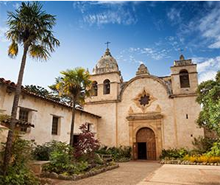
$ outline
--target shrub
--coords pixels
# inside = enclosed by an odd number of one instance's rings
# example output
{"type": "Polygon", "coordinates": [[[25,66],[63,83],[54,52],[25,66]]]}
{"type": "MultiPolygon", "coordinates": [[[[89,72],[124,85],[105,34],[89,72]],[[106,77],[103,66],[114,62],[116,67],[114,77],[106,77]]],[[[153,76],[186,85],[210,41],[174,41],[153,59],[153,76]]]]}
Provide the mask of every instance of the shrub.
{"type": "Polygon", "coordinates": [[[32,159],[32,154],[31,156],[32,148],[32,144],[30,141],[24,140],[18,137],[16,137],[14,143],[13,141],[12,150],[12,160],[9,165],[8,170],[8,172],[4,178],[2,168],[2,162],[0,165],[0,184],[9,185],[19,185],[23,184],[30,185],[35,185],[39,184],[39,183],[38,179],[37,179],[29,168],[29,164],[32,159]]]}
{"type": "Polygon", "coordinates": [[[219,141],[212,144],[214,145],[212,146],[210,151],[206,153],[206,155],[211,156],[220,156],[220,142],[219,141]]]}
{"type": "Polygon", "coordinates": [[[186,154],[187,156],[188,152],[186,149],[182,148],[178,149],[169,149],[165,150],[164,148],[162,151],[162,155],[161,153],[160,159],[182,159],[186,154]]]}
{"type": "Polygon", "coordinates": [[[115,147],[110,147],[104,146],[100,148],[97,152],[97,153],[102,154],[111,154],[113,159],[116,161],[126,161],[130,159],[131,157],[131,147],[129,146],[120,146],[119,148],[115,147]]]}
{"type": "Polygon", "coordinates": [[[187,161],[201,163],[219,163],[220,161],[220,157],[210,156],[204,155],[198,156],[200,155],[194,156],[192,156],[186,155],[183,159],[187,161]]]}
{"type": "Polygon", "coordinates": [[[90,163],[94,163],[95,151],[97,151],[99,147],[99,143],[97,139],[95,139],[95,134],[88,130],[86,124],[82,124],[84,125],[81,125],[79,129],[80,129],[82,133],[79,134],[79,139],[76,145],[75,150],[75,157],[80,161],[85,160],[89,160],[90,163]]]}
{"type": "Polygon", "coordinates": [[[98,153],[96,153],[94,157],[94,160],[95,164],[99,164],[100,165],[104,164],[104,161],[98,153]]]}
{"type": "Polygon", "coordinates": [[[194,154],[202,154],[210,150],[213,145],[214,142],[216,142],[216,139],[209,138],[205,138],[200,136],[201,137],[195,138],[194,137],[194,141],[191,143],[193,144],[195,148],[192,152],[194,154]]]}
{"type": "Polygon", "coordinates": [[[73,148],[69,145],[65,143],[56,141],[58,142],[53,142],[52,147],[53,145],[52,150],[49,155],[50,164],[45,165],[44,169],[47,171],[59,173],[63,173],[65,171],[69,168],[71,168],[71,164],[73,161],[73,148]]]}
{"type": "Polygon", "coordinates": [[[43,145],[37,145],[33,151],[32,154],[33,154],[33,158],[36,160],[44,161],[48,161],[50,157],[51,152],[52,152],[62,143],[59,141],[52,140],[54,141],[44,143],[43,145]]]}

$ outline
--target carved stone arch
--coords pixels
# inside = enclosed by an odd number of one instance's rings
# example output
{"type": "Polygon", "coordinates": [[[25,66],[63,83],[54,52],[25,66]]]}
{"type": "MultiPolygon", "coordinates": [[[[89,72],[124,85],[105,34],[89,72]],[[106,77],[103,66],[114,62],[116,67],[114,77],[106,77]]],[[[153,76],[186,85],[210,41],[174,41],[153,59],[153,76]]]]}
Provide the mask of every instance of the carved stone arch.
{"type": "Polygon", "coordinates": [[[156,160],[156,141],[155,132],[151,129],[148,127],[141,127],[136,133],[136,137],[137,155],[138,159],[145,159],[152,160],[156,160]]]}
{"type": "Polygon", "coordinates": [[[151,75],[147,75],[149,74],[145,75],[140,75],[133,78],[126,83],[122,88],[119,95],[119,101],[122,101],[122,97],[124,92],[129,85],[133,82],[140,79],[149,78],[154,80],[155,81],[159,82],[165,89],[169,98],[170,94],[171,96],[171,92],[170,90],[166,84],[163,80],[155,76],[151,75]]]}
{"type": "Polygon", "coordinates": [[[133,141],[136,142],[136,136],[139,130],[143,128],[147,128],[151,129],[154,133],[155,135],[155,139],[159,138],[158,137],[157,131],[154,129],[156,128],[154,128],[150,125],[146,126],[139,126],[134,129],[134,133],[133,138],[134,136],[133,141]]]}

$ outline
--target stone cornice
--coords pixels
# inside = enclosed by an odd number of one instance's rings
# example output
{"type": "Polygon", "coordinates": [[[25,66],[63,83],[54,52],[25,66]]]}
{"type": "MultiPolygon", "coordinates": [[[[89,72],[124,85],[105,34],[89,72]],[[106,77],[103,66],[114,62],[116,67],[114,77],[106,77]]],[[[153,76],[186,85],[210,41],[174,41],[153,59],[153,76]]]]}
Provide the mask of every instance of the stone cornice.
{"type": "Polygon", "coordinates": [[[188,94],[175,94],[171,95],[171,98],[175,98],[188,97],[194,97],[195,96],[196,98],[197,94],[195,93],[190,93],[188,94]]]}
{"type": "Polygon", "coordinates": [[[116,73],[117,74],[120,76],[121,76],[121,72],[119,71],[114,71],[112,72],[106,72],[98,74],[92,74],[89,76],[102,76],[103,75],[116,73]]]}
{"type": "Polygon", "coordinates": [[[185,65],[179,65],[169,67],[171,68],[175,68],[179,67],[180,68],[188,66],[197,66],[197,64],[189,64],[185,65]]]}
{"type": "Polygon", "coordinates": [[[129,121],[144,120],[149,120],[162,119],[163,117],[163,115],[159,112],[150,112],[146,113],[137,113],[131,114],[125,118],[129,121]]]}
{"type": "MultiPolygon", "coordinates": [[[[198,72],[188,72],[188,74],[198,74],[198,72]]],[[[178,73],[175,73],[171,74],[171,76],[176,75],[181,75],[178,73]]]]}
{"type": "Polygon", "coordinates": [[[97,104],[101,104],[112,103],[117,103],[120,101],[116,100],[103,100],[95,101],[95,100],[92,102],[86,102],[85,105],[97,104]]]}

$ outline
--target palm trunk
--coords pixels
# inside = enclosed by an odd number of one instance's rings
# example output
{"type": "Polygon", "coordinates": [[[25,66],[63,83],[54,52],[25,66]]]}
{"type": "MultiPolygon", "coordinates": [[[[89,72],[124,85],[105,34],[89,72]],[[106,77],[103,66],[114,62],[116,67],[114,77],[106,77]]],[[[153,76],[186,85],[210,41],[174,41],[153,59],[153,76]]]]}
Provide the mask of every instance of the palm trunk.
{"type": "Polygon", "coordinates": [[[72,114],[71,128],[70,133],[70,146],[73,146],[74,142],[74,129],[75,115],[75,100],[73,101],[72,114]]]}
{"type": "Polygon", "coordinates": [[[4,156],[4,163],[3,167],[4,175],[8,174],[7,173],[7,171],[11,158],[11,152],[14,136],[14,132],[16,120],[17,114],[18,105],[19,101],[19,97],[21,93],[21,89],[23,78],[26,61],[26,57],[28,49],[28,46],[26,45],[24,45],[24,51],[23,53],[22,60],[18,77],[16,89],[13,104],[11,114],[11,119],[9,127],[9,131],[8,134],[7,139],[4,156]]]}

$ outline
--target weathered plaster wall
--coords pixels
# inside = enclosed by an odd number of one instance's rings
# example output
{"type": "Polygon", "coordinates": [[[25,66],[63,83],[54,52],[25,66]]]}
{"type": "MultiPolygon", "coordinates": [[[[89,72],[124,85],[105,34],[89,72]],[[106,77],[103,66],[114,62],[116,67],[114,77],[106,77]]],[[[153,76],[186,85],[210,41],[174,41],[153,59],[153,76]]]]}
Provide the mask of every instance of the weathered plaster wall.
{"type": "Polygon", "coordinates": [[[178,147],[184,147],[191,148],[193,147],[192,142],[194,137],[203,136],[204,136],[204,130],[197,125],[196,121],[198,118],[199,113],[201,108],[200,109],[200,105],[196,102],[196,98],[197,97],[194,96],[190,97],[182,97],[174,98],[175,109],[174,110],[174,115],[176,118],[178,143],[178,147]]]}
{"type": "MultiPolygon", "coordinates": [[[[32,96],[24,94],[20,96],[19,107],[30,109],[29,118],[30,123],[34,124],[35,128],[28,128],[28,132],[22,136],[26,139],[33,140],[40,144],[53,140],[57,140],[65,142],[69,142],[70,133],[71,115],[71,108],[66,107],[61,105],[32,96]],[[58,135],[51,135],[52,127],[52,119],[54,115],[60,117],[59,124],[58,135]]],[[[79,126],[84,123],[88,122],[93,124],[92,131],[97,133],[98,119],[97,117],[91,115],[77,110],[76,113],[75,122],[74,133],[80,133],[79,126]]],[[[6,110],[2,113],[10,115],[14,95],[13,93],[7,94],[5,88],[1,88],[0,91],[1,96],[0,103],[1,107],[0,108],[2,110],[6,110]]]]}
{"type": "Polygon", "coordinates": [[[115,146],[117,145],[116,136],[116,132],[117,128],[116,126],[117,122],[116,117],[116,108],[117,104],[115,103],[107,103],[103,102],[102,104],[88,104],[85,106],[85,110],[99,115],[102,117],[99,121],[97,131],[98,129],[98,138],[101,144],[109,146],[115,146]]]}

